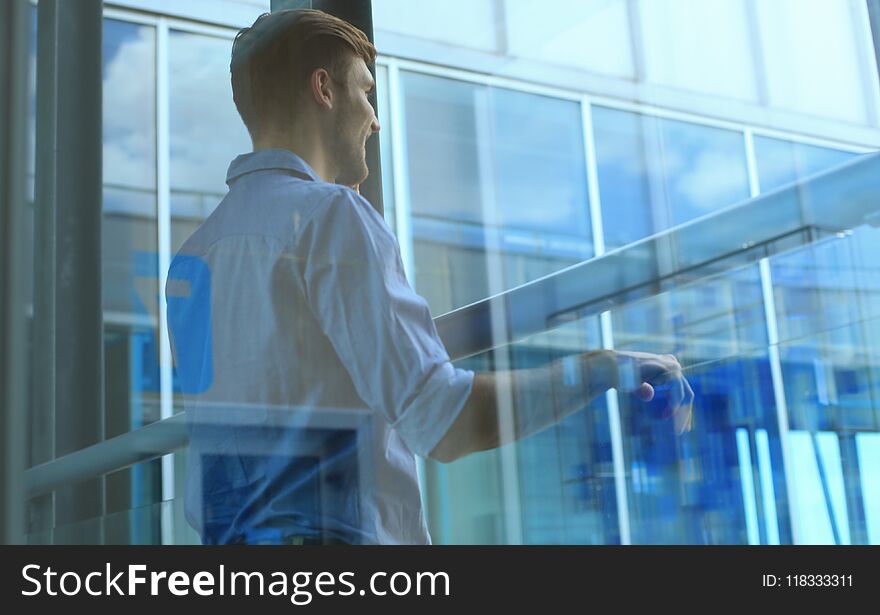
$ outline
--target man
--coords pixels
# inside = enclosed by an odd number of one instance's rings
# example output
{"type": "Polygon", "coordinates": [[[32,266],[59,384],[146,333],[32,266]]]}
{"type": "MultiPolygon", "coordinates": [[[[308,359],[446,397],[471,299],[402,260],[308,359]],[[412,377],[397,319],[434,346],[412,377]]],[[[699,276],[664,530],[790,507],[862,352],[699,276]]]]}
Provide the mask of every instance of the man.
{"type": "Polygon", "coordinates": [[[669,410],[679,431],[689,428],[692,393],[674,357],[605,351],[572,356],[537,369],[479,374],[453,367],[435,329],[427,304],[406,282],[396,240],[381,217],[355,190],[367,176],[365,141],[380,128],[368,97],[375,84],[367,66],[375,61],[375,50],[361,31],[318,10],[291,10],[263,16],[235,38],[231,66],[234,101],[253,139],[254,152],[236,157],[228,171],[229,194],[174,258],[167,281],[168,314],[177,371],[189,418],[190,438],[186,515],[206,543],[279,543],[430,544],[418,488],[415,454],[445,462],[529,436],[583,407],[610,387],[619,387],[647,400],[653,396],[652,382],[671,385],[669,410]],[[512,406],[498,403],[499,391],[511,392],[512,406]]]}

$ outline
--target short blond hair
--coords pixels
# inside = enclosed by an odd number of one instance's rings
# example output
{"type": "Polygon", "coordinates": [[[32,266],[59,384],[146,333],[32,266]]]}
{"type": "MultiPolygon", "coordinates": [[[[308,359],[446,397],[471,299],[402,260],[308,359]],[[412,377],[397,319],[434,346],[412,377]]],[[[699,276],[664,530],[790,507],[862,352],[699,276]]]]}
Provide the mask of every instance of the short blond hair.
{"type": "Polygon", "coordinates": [[[318,68],[325,68],[335,79],[342,75],[352,57],[360,57],[369,65],[375,63],[376,49],[361,30],[343,20],[319,10],[309,9],[292,9],[262,14],[252,26],[242,29],[234,39],[230,68],[234,103],[252,138],[261,132],[267,121],[282,119],[291,113],[311,74],[318,68]]]}

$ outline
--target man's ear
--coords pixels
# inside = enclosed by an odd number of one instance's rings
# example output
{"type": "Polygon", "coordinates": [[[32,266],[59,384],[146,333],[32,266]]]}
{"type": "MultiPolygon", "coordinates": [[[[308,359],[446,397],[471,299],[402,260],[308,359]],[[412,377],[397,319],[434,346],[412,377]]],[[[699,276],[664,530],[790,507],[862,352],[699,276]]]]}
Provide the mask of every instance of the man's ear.
{"type": "Polygon", "coordinates": [[[331,83],[332,80],[327,70],[323,68],[317,68],[312,73],[309,79],[309,89],[312,96],[316,103],[320,106],[329,109],[333,109],[334,99],[334,95],[331,83]]]}

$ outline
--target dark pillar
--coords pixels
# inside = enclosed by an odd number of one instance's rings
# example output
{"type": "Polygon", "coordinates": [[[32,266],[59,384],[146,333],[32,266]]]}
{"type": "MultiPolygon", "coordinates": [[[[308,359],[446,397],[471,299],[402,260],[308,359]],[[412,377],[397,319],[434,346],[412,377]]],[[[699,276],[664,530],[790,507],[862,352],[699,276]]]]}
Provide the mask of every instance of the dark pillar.
{"type": "Polygon", "coordinates": [[[29,6],[27,0],[11,0],[0,4],[0,82],[4,83],[0,91],[0,448],[0,541],[5,544],[21,544],[25,538],[23,475],[26,459],[27,352],[24,271],[27,258],[23,255],[29,246],[25,235],[27,148],[26,137],[28,92],[29,6]]]}
{"type": "MultiPolygon", "coordinates": [[[[38,6],[37,144],[35,234],[35,351],[34,386],[36,418],[34,424],[35,462],[44,461],[47,453],[60,456],[100,441],[103,434],[103,360],[101,291],[102,141],[102,2],[98,0],[41,0],[38,6]],[[54,444],[48,441],[54,432],[54,444]]],[[[56,527],[103,515],[102,477],[56,490],[54,520],[56,527]]],[[[82,542],[97,542],[99,534],[83,533],[78,540],[82,542]]]]}

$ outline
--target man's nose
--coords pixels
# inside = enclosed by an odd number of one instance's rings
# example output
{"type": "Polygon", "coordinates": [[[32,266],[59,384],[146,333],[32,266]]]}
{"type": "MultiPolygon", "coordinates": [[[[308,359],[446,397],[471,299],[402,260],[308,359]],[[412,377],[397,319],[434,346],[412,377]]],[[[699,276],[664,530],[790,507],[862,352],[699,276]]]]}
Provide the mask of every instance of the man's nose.
{"type": "Polygon", "coordinates": [[[374,134],[380,131],[381,126],[378,120],[374,114],[373,120],[372,118],[370,129],[371,127],[371,132],[374,134]]]}

